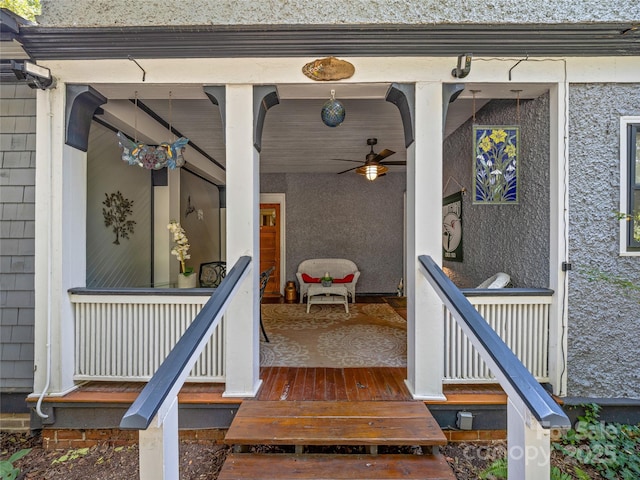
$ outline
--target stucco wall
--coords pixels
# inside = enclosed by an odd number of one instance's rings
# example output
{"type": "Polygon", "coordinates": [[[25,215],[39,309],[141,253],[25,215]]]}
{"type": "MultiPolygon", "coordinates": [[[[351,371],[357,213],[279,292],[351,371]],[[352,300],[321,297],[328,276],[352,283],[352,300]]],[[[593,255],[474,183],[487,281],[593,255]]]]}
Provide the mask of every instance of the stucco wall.
{"type": "MultiPolygon", "coordinates": [[[[449,268],[452,280],[460,287],[474,287],[499,271],[508,272],[515,287],[547,287],[549,282],[549,231],[550,226],[549,177],[549,99],[547,94],[535,100],[522,101],[520,109],[520,144],[519,201],[517,205],[473,205],[473,181],[472,120],[467,122],[447,138],[444,143],[443,185],[444,197],[460,190],[456,181],[468,189],[463,198],[463,262],[444,261],[443,266],[449,268]]],[[[517,125],[516,101],[512,100],[493,100],[476,114],[476,124],[481,125],[517,125]]]]}
{"type": "Polygon", "coordinates": [[[640,285],[640,257],[619,257],[618,250],[619,225],[613,213],[619,209],[620,115],[640,115],[640,85],[591,84],[587,85],[570,85],[570,156],[569,161],[570,189],[569,212],[571,228],[569,238],[569,258],[574,265],[569,277],[568,385],[569,395],[640,398],[640,300],[639,296],[604,279],[592,280],[599,271],[611,280],[621,278],[640,285]]]}
{"type": "Polygon", "coordinates": [[[328,174],[262,174],[261,179],[261,193],[286,193],[286,280],[295,280],[295,273],[300,262],[310,258],[346,258],[355,262],[362,273],[356,289],[357,293],[395,293],[397,285],[402,275],[403,239],[403,198],[406,182],[404,173],[390,173],[373,182],[368,182],[362,177],[353,173],[344,175],[328,174]]]}
{"type": "Polygon", "coordinates": [[[285,0],[258,1],[254,0],[192,0],[186,3],[178,0],[140,0],[133,2],[129,0],[42,0],[42,14],[37,20],[39,24],[49,26],[69,26],[168,25],[239,24],[243,25],[266,24],[372,24],[497,23],[553,23],[610,22],[640,19],[636,2],[624,0],[605,2],[597,0],[582,0],[577,2],[538,0],[521,1],[517,0],[494,0],[490,2],[463,2],[451,0],[436,2],[393,0],[382,1],[360,0],[328,0],[320,2],[311,0],[300,0],[293,2],[285,0]]]}
{"type": "Polygon", "coordinates": [[[13,392],[31,392],[33,387],[34,293],[35,179],[35,134],[36,92],[24,84],[4,83],[0,85],[0,309],[0,396],[4,410],[6,393],[13,392]]]}

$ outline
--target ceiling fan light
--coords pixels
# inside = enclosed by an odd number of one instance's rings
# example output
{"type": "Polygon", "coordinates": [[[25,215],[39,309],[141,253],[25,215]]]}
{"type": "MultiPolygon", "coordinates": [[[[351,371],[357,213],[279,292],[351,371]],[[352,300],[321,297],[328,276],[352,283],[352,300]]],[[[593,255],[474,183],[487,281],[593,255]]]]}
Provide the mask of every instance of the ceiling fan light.
{"type": "Polygon", "coordinates": [[[365,168],[365,175],[366,179],[370,181],[374,181],[378,176],[378,166],[376,165],[367,165],[365,168]]]}

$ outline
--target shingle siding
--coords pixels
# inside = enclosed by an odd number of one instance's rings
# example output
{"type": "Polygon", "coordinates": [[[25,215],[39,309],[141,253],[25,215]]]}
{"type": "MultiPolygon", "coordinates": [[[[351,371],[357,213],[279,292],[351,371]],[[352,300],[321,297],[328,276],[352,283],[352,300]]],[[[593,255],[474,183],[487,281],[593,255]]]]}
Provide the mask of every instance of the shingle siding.
{"type": "Polygon", "coordinates": [[[34,342],[34,241],[35,199],[35,118],[36,108],[35,91],[23,84],[2,84],[0,88],[0,392],[31,392],[33,386],[34,342]]]}

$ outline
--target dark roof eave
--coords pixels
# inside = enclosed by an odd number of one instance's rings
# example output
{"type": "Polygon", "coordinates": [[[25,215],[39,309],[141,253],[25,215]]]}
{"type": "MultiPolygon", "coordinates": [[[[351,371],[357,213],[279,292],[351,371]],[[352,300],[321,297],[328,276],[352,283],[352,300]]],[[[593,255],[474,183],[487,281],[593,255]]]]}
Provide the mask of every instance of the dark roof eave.
{"type": "Polygon", "coordinates": [[[5,8],[0,8],[0,32],[8,32],[18,34],[22,26],[31,25],[35,25],[28,20],[21,17],[5,8]]]}
{"type": "Polygon", "coordinates": [[[359,25],[181,26],[99,27],[92,28],[24,26],[20,28],[20,37],[25,49],[35,60],[56,59],[82,60],[89,59],[145,58],[209,58],[312,56],[340,55],[345,56],[451,56],[469,52],[484,56],[573,56],[640,55],[640,28],[630,23],[590,23],[586,24],[531,24],[495,25],[473,24],[439,25],[359,25]]]}

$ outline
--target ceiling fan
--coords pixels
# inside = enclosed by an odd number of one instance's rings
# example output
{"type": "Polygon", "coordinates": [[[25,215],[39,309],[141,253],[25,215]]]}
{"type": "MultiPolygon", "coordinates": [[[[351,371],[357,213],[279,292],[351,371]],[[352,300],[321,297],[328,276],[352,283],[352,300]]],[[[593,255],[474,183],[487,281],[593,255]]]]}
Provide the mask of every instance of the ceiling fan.
{"type": "MultiPolygon", "coordinates": [[[[366,159],[363,165],[351,168],[337,173],[340,174],[355,170],[359,174],[363,175],[370,181],[374,181],[377,177],[385,175],[388,170],[387,165],[406,165],[406,161],[385,161],[384,159],[394,154],[396,152],[386,149],[385,149],[378,153],[374,152],[373,148],[377,143],[377,138],[367,138],[367,143],[371,148],[370,152],[366,155],[366,159]]],[[[335,160],[361,163],[360,161],[343,159],[333,159],[335,160]]]]}

